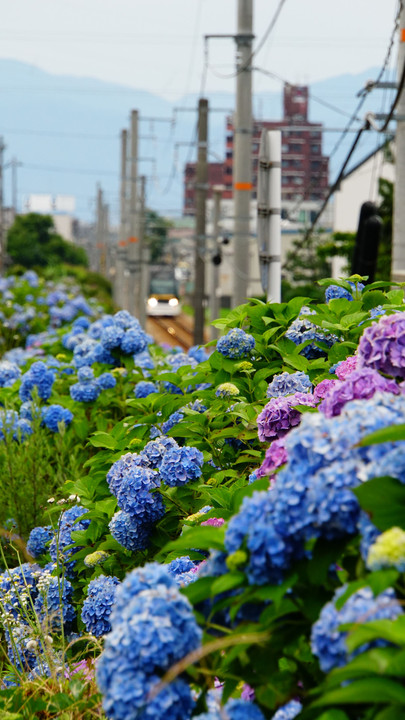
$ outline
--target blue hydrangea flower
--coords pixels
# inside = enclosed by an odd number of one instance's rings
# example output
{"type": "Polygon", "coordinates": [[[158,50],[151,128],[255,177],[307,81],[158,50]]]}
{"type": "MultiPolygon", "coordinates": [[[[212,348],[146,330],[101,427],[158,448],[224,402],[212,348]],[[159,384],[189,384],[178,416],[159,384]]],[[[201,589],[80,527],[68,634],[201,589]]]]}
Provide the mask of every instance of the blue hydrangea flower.
{"type": "Polygon", "coordinates": [[[265,720],[263,713],[255,703],[242,699],[231,699],[222,707],[218,704],[213,705],[208,712],[200,714],[194,720],[265,720]]]}
{"type": "Polygon", "coordinates": [[[69,425],[73,419],[73,415],[71,411],[57,404],[53,404],[48,407],[42,409],[42,423],[53,432],[59,432],[60,423],[63,423],[66,428],[69,425]]]}
{"type": "Polygon", "coordinates": [[[81,366],[78,370],[77,375],[78,381],[81,382],[86,382],[93,381],[94,379],[94,370],[92,367],[88,366],[81,366]]]}
{"type": "Polygon", "coordinates": [[[21,377],[21,385],[19,391],[19,395],[22,401],[27,401],[32,399],[32,391],[35,387],[40,398],[44,400],[48,400],[51,394],[55,376],[53,371],[48,369],[44,362],[39,361],[33,363],[29,370],[21,377]]]}
{"type": "Polygon", "coordinates": [[[316,312],[303,307],[299,316],[291,324],[285,334],[286,338],[292,340],[297,346],[308,341],[312,341],[302,349],[300,353],[309,359],[312,359],[324,356],[326,352],[316,344],[320,343],[330,348],[338,339],[336,336],[319,328],[306,317],[316,312]]]}
{"type": "Polygon", "coordinates": [[[365,623],[372,620],[387,619],[395,619],[401,615],[403,611],[391,587],[374,598],[372,590],[368,587],[362,588],[349,597],[341,609],[337,610],[334,603],[346,591],[346,585],[337,590],[332,601],[326,604],[322,610],[319,618],[313,626],[311,634],[311,645],[313,653],[317,656],[322,670],[326,673],[334,668],[344,666],[354,657],[370,648],[370,644],[363,645],[350,655],[346,646],[345,640],[347,633],[339,630],[340,625],[359,622],[365,623]]]}
{"type": "Polygon", "coordinates": [[[328,303],[332,299],[339,298],[343,298],[353,302],[353,297],[351,293],[343,287],[336,285],[329,285],[325,290],[325,302],[328,303]]]}
{"type": "Polygon", "coordinates": [[[39,594],[35,602],[35,610],[39,618],[49,627],[55,630],[60,629],[62,621],[65,629],[69,630],[76,615],[72,604],[73,586],[66,577],[50,577],[46,589],[39,594]]]}
{"type": "Polygon", "coordinates": [[[100,341],[103,346],[108,350],[113,350],[119,348],[122,340],[125,334],[125,332],[123,328],[115,324],[114,325],[106,327],[102,330],[100,341]]]}
{"type": "Polygon", "coordinates": [[[240,328],[235,328],[231,330],[224,336],[219,339],[217,345],[217,351],[226,357],[237,359],[245,356],[255,348],[255,341],[252,335],[250,335],[240,328]]]}
{"type": "Polygon", "coordinates": [[[146,334],[141,327],[132,327],[127,329],[121,342],[121,348],[122,352],[128,355],[132,354],[136,354],[141,352],[145,350],[147,346],[147,338],[146,334]]]}
{"type": "Polygon", "coordinates": [[[111,389],[115,387],[116,385],[116,379],[110,372],[106,372],[102,374],[96,379],[97,386],[98,385],[102,390],[107,389],[111,389]]]}
{"type": "Polygon", "coordinates": [[[184,418],[184,414],[180,411],[175,411],[175,412],[171,414],[167,420],[162,425],[162,430],[163,434],[166,434],[170,430],[184,418]]]}
{"type": "Polygon", "coordinates": [[[80,548],[73,548],[67,549],[67,547],[73,543],[71,532],[74,531],[87,529],[91,521],[87,518],[79,519],[88,511],[79,505],[75,505],[62,513],[59,519],[57,531],[50,545],[49,550],[52,560],[57,563],[62,559],[65,563],[65,566],[70,570],[74,565],[74,555],[80,548]]]}
{"type": "Polygon", "coordinates": [[[77,402],[86,402],[86,403],[95,401],[98,397],[100,395],[101,389],[96,382],[80,382],[73,384],[70,388],[70,395],[73,400],[77,402]]]}
{"type": "Polygon", "coordinates": [[[134,467],[145,466],[143,454],[131,453],[126,453],[117,461],[113,464],[108,472],[106,477],[111,493],[117,496],[123,480],[126,476],[134,467]]]}
{"type": "Polygon", "coordinates": [[[184,681],[177,681],[167,686],[167,692],[163,691],[151,699],[150,692],[162,674],[174,663],[201,644],[201,631],[196,623],[190,603],[180,593],[166,568],[153,564],[130,572],[116,592],[116,599],[110,618],[112,630],[106,635],[104,649],[98,661],[96,671],[97,681],[104,698],[103,706],[108,716],[117,720],[125,720],[129,717],[142,720],[160,717],[171,720],[184,720],[190,717],[193,706],[190,689],[184,681]]]}
{"type": "Polygon", "coordinates": [[[154,368],[155,366],[154,362],[150,354],[146,349],[138,354],[137,352],[133,357],[135,366],[143,370],[149,370],[154,368]]]}
{"type": "Polygon", "coordinates": [[[199,363],[203,362],[204,361],[208,358],[208,354],[206,349],[202,346],[196,345],[191,347],[188,351],[188,355],[199,363]]]}
{"type": "Polygon", "coordinates": [[[29,536],[27,544],[27,551],[35,558],[40,556],[47,552],[47,545],[51,540],[53,536],[53,532],[50,526],[43,527],[39,526],[32,529],[29,536]]]}
{"type": "Polygon", "coordinates": [[[144,398],[152,394],[159,392],[158,388],[155,383],[147,381],[139,381],[136,385],[134,391],[136,398],[144,398]]]}
{"type": "Polygon", "coordinates": [[[115,577],[107,577],[102,575],[90,581],[87,591],[82,610],[81,617],[86,627],[87,632],[91,633],[97,637],[104,635],[111,630],[111,627],[109,619],[114,601],[117,588],[121,582],[115,577]]]}
{"type": "Polygon", "coordinates": [[[156,522],[164,515],[165,507],[160,494],[151,492],[160,486],[160,478],[159,474],[152,470],[141,466],[133,466],[131,470],[126,473],[122,480],[116,496],[119,507],[132,517],[136,517],[138,521],[147,524],[156,522]]]}
{"type": "Polygon", "coordinates": [[[147,548],[152,525],[149,523],[142,522],[142,518],[137,518],[121,510],[115,513],[109,524],[109,529],[112,536],[119,544],[126,549],[133,552],[147,548]]]}
{"type": "Polygon", "coordinates": [[[11,387],[14,383],[21,375],[21,371],[17,364],[3,359],[0,363],[0,387],[11,387]]]}
{"type": "Polygon", "coordinates": [[[282,374],[276,375],[268,386],[266,396],[269,397],[277,397],[290,395],[297,392],[306,393],[311,393],[313,388],[310,378],[303,372],[297,372],[293,373],[283,372],[282,374]]]}
{"type": "Polygon", "coordinates": [[[163,436],[165,435],[161,435],[147,443],[142,452],[141,455],[146,465],[153,469],[159,469],[163,459],[167,451],[174,448],[179,448],[178,444],[174,438],[163,436]]]}
{"type": "Polygon", "coordinates": [[[302,709],[302,705],[299,701],[291,700],[286,704],[278,709],[276,713],[272,716],[271,720],[294,720],[300,713],[302,709]]]}
{"type": "Polygon", "coordinates": [[[160,475],[162,479],[167,485],[172,486],[183,485],[196,479],[201,476],[203,461],[203,455],[196,447],[180,447],[169,449],[164,456],[160,468],[160,475]]]}

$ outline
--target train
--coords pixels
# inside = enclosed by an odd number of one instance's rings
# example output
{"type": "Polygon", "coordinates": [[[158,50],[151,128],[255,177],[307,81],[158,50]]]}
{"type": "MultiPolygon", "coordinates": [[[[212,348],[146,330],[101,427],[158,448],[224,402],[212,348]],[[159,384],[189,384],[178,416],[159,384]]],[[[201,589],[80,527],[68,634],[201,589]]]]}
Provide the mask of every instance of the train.
{"type": "Polygon", "coordinates": [[[149,289],[147,301],[147,315],[152,316],[179,316],[181,309],[178,284],[175,275],[175,268],[169,265],[151,265],[149,268],[149,289]]]}

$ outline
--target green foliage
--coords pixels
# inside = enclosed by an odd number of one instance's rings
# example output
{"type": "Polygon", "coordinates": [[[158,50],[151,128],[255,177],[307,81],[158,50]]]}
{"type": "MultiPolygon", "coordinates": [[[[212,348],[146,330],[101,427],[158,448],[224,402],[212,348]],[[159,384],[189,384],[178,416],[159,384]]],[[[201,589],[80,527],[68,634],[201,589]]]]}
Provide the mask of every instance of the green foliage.
{"type": "Polygon", "coordinates": [[[67,263],[73,265],[87,265],[87,257],[84,250],[65,240],[54,231],[53,222],[51,216],[32,213],[17,216],[7,235],[7,252],[13,262],[27,268],[55,266],[60,263],[67,263]]]}

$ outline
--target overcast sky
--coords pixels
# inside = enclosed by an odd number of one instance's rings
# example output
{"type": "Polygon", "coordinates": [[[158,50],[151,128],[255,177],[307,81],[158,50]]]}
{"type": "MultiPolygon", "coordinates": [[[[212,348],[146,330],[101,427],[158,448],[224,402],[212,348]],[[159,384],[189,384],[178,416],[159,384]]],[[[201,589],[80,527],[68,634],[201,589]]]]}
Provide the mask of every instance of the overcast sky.
{"type": "MultiPolygon", "coordinates": [[[[173,101],[188,92],[200,92],[203,69],[203,36],[210,34],[233,34],[236,30],[237,0],[0,0],[1,17],[0,42],[0,57],[24,61],[56,74],[92,77],[120,83],[155,93],[173,101]]],[[[393,27],[399,0],[285,0],[275,28],[255,59],[255,64],[292,82],[309,84],[314,81],[345,73],[354,73],[382,65],[393,27]]],[[[232,74],[235,54],[233,40],[214,39],[209,42],[209,65],[205,87],[207,91],[234,91],[234,78],[217,77],[232,74]]],[[[280,0],[254,0],[254,31],[259,43],[279,5],[280,0]]],[[[256,72],[254,83],[255,90],[278,89],[279,84],[256,72]]]]}

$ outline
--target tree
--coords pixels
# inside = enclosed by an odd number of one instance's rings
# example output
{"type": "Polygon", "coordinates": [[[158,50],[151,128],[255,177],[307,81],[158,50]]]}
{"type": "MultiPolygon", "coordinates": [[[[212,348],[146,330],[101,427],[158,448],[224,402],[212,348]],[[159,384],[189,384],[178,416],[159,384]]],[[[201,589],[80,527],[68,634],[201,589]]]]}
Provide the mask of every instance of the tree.
{"type": "Polygon", "coordinates": [[[154,211],[148,210],[146,217],[146,241],[150,249],[151,258],[150,259],[151,263],[154,264],[161,262],[165,252],[168,239],[168,231],[172,224],[167,220],[154,211]]]}
{"type": "Polygon", "coordinates": [[[53,266],[62,263],[87,266],[88,262],[86,254],[84,250],[65,240],[55,232],[52,216],[34,213],[17,216],[7,235],[7,253],[13,262],[27,268],[53,266]]]}

